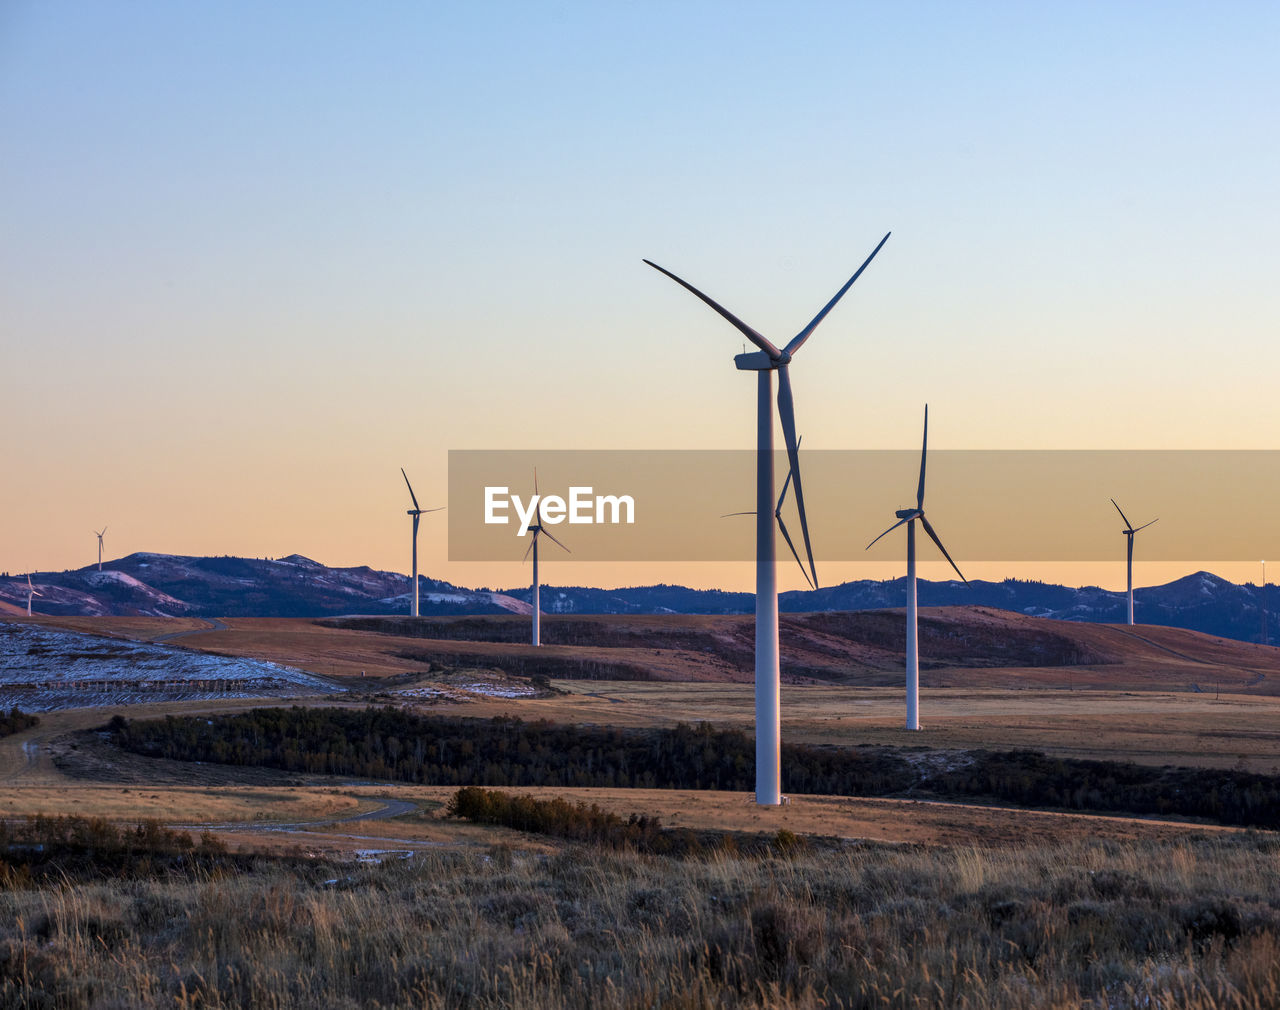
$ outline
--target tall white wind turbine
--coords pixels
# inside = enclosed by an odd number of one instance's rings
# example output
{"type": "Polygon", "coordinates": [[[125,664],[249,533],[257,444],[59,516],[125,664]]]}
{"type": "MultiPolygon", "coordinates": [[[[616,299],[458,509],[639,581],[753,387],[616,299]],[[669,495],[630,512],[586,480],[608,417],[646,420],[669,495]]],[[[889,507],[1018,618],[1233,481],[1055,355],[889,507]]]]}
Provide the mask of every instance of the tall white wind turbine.
{"type": "Polygon", "coordinates": [[[1127,625],[1134,625],[1133,577],[1132,573],[1133,559],[1134,535],[1139,531],[1157,522],[1158,518],[1139,527],[1134,528],[1114,499],[1110,499],[1125,523],[1125,528],[1122,532],[1127,537],[1127,625]]]}
{"type": "Polygon", "coordinates": [[[535,499],[538,503],[537,522],[529,526],[528,530],[533,536],[523,560],[527,560],[532,553],[532,590],[531,595],[532,617],[532,645],[540,647],[540,592],[538,538],[544,535],[567,553],[572,552],[541,525],[541,500],[538,495],[536,468],[534,473],[535,499]]]}
{"type": "Polygon", "coordinates": [[[27,575],[28,587],[27,616],[33,616],[32,607],[32,601],[33,597],[41,597],[44,595],[35,590],[31,582],[30,574],[27,575]]]}
{"type": "Polygon", "coordinates": [[[103,537],[107,528],[105,525],[102,531],[94,531],[98,541],[98,570],[102,572],[103,556],[103,537]]]}
{"type": "Polygon", "coordinates": [[[907,707],[906,726],[908,730],[919,730],[919,676],[915,526],[917,519],[963,582],[967,581],[947,551],[925,515],[924,506],[927,448],[928,408],[926,404],[924,418],[924,430],[916,506],[895,511],[898,521],[874,539],[867,548],[901,525],[907,524],[907,575],[906,654],[905,658],[907,707]]]}
{"type": "Polygon", "coordinates": [[[414,507],[406,512],[412,519],[412,593],[411,616],[420,617],[417,541],[420,519],[421,515],[445,509],[441,507],[425,510],[421,509],[403,467],[402,474],[406,482],[414,507]]]}
{"type": "Polygon", "coordinates": [[[814,586],[817,580],[804,505],[792,394],[788,366],[799,349],[870,263],[889,237],[887,233],[861,266],[820,312],[782,349],[693,286],[649,260],[643,261],[695,295],[741,332],[759,350],[734,356],[737,369],[757,372],[756,631],[755,679],[756,697],[756,802],[761,805],[778,805],[782,802],[780,760],[780,682],[775,523],[770,519],[774,498],[773,448],[774,440],[772,374],[778,372],[777,403],[794,484],[802,535],[814,586]]]}

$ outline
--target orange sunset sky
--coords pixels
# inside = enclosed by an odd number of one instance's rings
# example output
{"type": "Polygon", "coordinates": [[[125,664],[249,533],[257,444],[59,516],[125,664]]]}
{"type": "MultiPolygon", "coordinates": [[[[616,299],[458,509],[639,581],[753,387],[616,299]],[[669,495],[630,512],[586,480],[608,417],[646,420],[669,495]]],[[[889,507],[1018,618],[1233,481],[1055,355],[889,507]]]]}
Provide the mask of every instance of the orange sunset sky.
{"type": "MultiPolygon", "coordinates": [[[[523,5],[51,4],[17,0],[0,8],[1,331],[5,432],[0,448],[0,571],[57,570],[96,560],[95,530],[105,525],[108,558],[136,551],[308,557],[330,564],[409,570],[406,467],[424,508],[445,503],[449,449],[740,449],[754,446],[755,378],[732,368],[742,338],[714,313],[640,262],[646,256],[687,278],[778,343],[790,338],[830,298],[887,230],[894,236],[797,358],[791,370],[805,449],[913,449],[927,400],[933,449],[1274,449],[1280,425],[1279,373],[1280,93],[1280,9],[1272,5],[986,5],[733,5],[523,5]]],[[[604,585],[665,582],[750,590],[750,565],[563,562],[547,567],[547,582],[604,585]]],[[[420,570],[463,585],[514,586],[529,578],[521,564],[448,562],[443,515],[423,517],[420,570]]],[[[967,564],[970,578],[1029,577],[1121,587],[1124,545],[1116,525],[1113,564],[967,564]]],[[[1142,563],[1139,585],[1207,566],[1236,581],[1258,580],[1257,563],[1142,563]]],[[[901,575],[901,562],[823,565],[823,581],[901,575]]],[[[1030,522],[1010,501],[994,501],[992,522],[1030,522]]],[[[1160,514],[1165,502],[1122,502],[1135,520],[1160,514]]],[[[784,568],[782,589],[800,587],[799,573],[784,568]]]]}

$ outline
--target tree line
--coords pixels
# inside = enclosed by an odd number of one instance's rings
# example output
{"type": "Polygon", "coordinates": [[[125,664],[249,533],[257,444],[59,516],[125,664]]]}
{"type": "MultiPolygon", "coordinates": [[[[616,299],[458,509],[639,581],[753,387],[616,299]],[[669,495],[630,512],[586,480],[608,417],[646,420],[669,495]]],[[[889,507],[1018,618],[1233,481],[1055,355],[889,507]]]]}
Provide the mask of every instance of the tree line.
{"type": "Polygon", "coordinates": [[[785,829],[771,836],[712,830],[696,832],[686,828],[663,828],[659,817],[633,813],[625,819],[620,815],[581,801],[574,803],[562,798],[543,799],[473,786],[460,788],[449,801],[446,811],[452,817],[575,841],[605,848],[677,857],[704,856],[714,853],[758,856],[773,853],[792,854],[803,846],[799,838],[785,829]]]}
{"type": "Polygon", "coordinates": [[[21,711],[18,707],[13,707],[6,714],[0,709],[0,737],[11,735],[32,727],[39,725],[40,721],[37,716],[21,711]]]}
{"type": "MultiPolygon", "coordinates": [[[[507,717],[488,719],[416,715],[393,707],[353,709],[291,707],[258,709],[234,715],[131,721],[117,715],[108,725],[116,744],[140,754],[173,759],[274,767],[288,771],[385,779],[446,786],[656,788],[750,791],[754,788],[754,740],[744,732],[702,724],[653,729],[569,726],[507,717]]],[[[1202,818],[1235,825],[1280,829],[1280,777],[1228,769],[1153,767],[1120,762],[1059,758],[1028,750],[954,752],[944,761],[919,762],[920,752],[881,747],[834,748],[791,744],[782,747],[783,788],[787,793],[984,800],[1052,809],[1202,818]]]]}

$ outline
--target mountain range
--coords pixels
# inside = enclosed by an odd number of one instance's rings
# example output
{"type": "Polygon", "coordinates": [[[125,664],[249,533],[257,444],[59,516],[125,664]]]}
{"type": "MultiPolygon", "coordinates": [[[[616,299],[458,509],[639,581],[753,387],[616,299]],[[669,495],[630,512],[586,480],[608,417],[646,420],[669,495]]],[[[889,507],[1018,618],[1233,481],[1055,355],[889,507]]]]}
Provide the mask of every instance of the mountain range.
{"type": "MultiPolygon", "coordinates": [[[[407,614],[410,582],[405,575],[360,567],[332,568],[299,555],[275,559],[180,556],[141,552],[97,566],[68,571],[31,573],[31,581],[42,596],[36,600],[36,612],[57,616],[324,617],[357,614],[407,614]]],[[[1262,639],[1261,593],[1256,584],[1237,585],[1203,570],[1164,585],[1135,590],[1135,619],[1140,623],[1184,628],[1254,643],[1262,639]]],[[[1064,620],[1121,623],[1125,615],[1125,594],[1094,587],[1076,588],[1034,581],[1008,579],[998,582],[918,581],[921,606],[979,605],[1064,620]]],[[[746,614],[754,610],[754,594],[662,585],[608,589],[542,586],[541,600],[545,614],[746,614]]],[[[781,593],[780,609],[794,613],[898,608],[905,604],[906,579],[860,580],[811,591],[781,593]]],[[[421,612],[426,616],[530,612],[529,587],[505,590],[471,589],[424,577],[420,578],[421,612]]],[[[26,613],[27,587],[25,575],[0,577],[0,613],[26,613]]],[[[1267,642],[1280,642],[1280,623],[1274,616],[1280,596],[1267,589],[1267,642]]]]}

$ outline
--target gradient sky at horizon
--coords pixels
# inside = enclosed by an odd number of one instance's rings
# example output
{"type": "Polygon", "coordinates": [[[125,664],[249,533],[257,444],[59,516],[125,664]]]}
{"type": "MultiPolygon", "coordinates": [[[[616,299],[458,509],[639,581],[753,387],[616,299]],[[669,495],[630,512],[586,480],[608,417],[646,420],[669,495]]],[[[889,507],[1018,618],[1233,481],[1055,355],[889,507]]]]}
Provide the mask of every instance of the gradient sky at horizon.
{"type": "MultiPolygon", "coordinates": [[[[0,329],[5,410],[0,571],[66,569],[95,560],[94,530],[108,524],[107,553],[306,555],[326,563],[408,570],[405,466],[425,507],[445,502],[447,449],[747,448],[754,443],[754,381],[731,367],[742,338],[706,308],[640,262],[645,256],[689,279],[768,335],[783,341],[809,320],[889,229],[894,238],[798,357],[792,370],[800,429],[812,449],[907,448],[917,443],[921,404],[931,403],[931,445],[940,448],[1276,449],[1280,130],[1280,9],[1272,4],[676,4],[193,4],[11,0],[0,6],[0,329]]],[[[613,585],[660,581],[750,589],[750,567],[568,564],[548,566],[550,582],[613,585]]],[[[437,516],[424,519],[421,570],[464,585],[519,586],[528,576],[520,564],[448,564],[437,516]]],[[[974,574],[1122,584],[1120,537],[1114,567],[984,566],[974,574]]],[[[830,566],[823,579],[899,575],[900,565],[830,566]]],[[[993,503],[995,521],[1035,522],[1010,503],[993,503]]],[[[1138,582],[1160,581],[1181,571],[1152,564],[1138,582]]],[[[1125,503],[1135,514],[1159,514],[1161,503],[1125,503]]],[[[1257,573],[1203,562],[1237,581],[1257,573]]]]}

